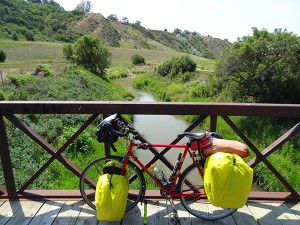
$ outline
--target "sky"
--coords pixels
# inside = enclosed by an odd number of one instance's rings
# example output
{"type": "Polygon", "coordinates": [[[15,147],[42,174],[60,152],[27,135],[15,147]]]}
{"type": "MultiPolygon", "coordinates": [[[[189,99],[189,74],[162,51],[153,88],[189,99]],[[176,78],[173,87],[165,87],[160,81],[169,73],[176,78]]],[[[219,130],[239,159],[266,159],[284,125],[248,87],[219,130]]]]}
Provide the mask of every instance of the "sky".
{"type": "MultiPolygon", "coordinates": [[[[162,30],[166,29],[171,33],[177,28],[183,31],[187,30],[192,32],[196,31],[202,35],[209,35],[216,38],[227,39],[231,42],[235,41],[240,37],[252,35],[252,27],[256,27],[259,29],[266,29],[271,33],[277,28],[285,29],[299,36],[300,34],[300,0],[153,0],[149,1],[135,0],[89,0],[92,4],[92,12],[96,13],[100,13],[105,17],[111,14],[115,14],[119,20],[126,17],[131,24],[139,20],[142,26],[148,29],[157,30],[162,30]]],[[[54,0],[58,3],[66,10],[73,10],[82,0],[54,0]]]]}

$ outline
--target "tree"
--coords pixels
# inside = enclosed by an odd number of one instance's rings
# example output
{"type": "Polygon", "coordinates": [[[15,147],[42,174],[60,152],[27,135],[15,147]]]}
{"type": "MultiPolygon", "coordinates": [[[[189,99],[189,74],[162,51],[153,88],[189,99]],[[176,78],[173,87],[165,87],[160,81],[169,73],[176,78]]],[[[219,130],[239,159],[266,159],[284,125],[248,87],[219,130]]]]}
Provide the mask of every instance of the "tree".
{"type": "Polygon", "coordinates": [[[176,35],[178,34],[182,34],[182,30],[178,28],[174,29],[173,33],[176,35]]]}
{"type": "Polygon", "coordinates": [[[141,25],[141,21],[138,21],[138,20],[133,24],[139,26],[141,25]]]}
{"type": "Polygon", "coordinates": [[[63,47],[63,55],[66,60],[72,62],[72,63],[76,62],[74,60],[74,48],[72,44],[68,43],[69,44],[65,44],[63,47]]]}
{"type": "Polygon", "coordinates": [[[89,1],[83,1],[81,2],[77,5],[75,9],[78,10],[85,12],[90,12],[92,9],[92,3],[89,1]]]}
{"type": "Polygon", "coordinates": [[[117,15],[115,14],[111,14],[106,18],[109,20],[117,22],[118,20],[117,15]]]}
{"type": "Polygon", "coordinates": [[[0,50],[0,62],[5,62],[6,58],[6,55],[4,51],[2,50],[0,50]]]}
{"type": "Polygon", "coordinates": [[[108,68],[111,62],[111,54],[108,50],[107,47],[102,44],[99,39],[91,35],[86,35],[78,39],[74,45],[74,62],[77,64],[82,66],[88,70],[94,73],[100,73],[102,76],[105,72],[105,69],[108,68]]]}
{"type": "Polygon", "coordinates": [[[35,41],[34,35],[33,32],[29,31],[25,33],[25,37],[27,41],[35,41]]]}
{"type": "Polygon", "coordinates": [[[129,21],[127,17],[124,17],[121,19],[121,23],[125,24],[129,24],[129,21]]]}
{"type": "Polygon", "coordinates": [[[264,29],[260,30],[253,28],[253,36],[247,36],[240,39],[225,53],[221,61],[217,64],[216,75],[216,80],[218,87],[223,93],[227,93],[233,101],[244,102],[246,101],[251,102],[286,103],[300,103],[300,38],[292,33],[287,32],[286,30],[276,29],[273,34],[264,29]]]}
{"type": "Polygon", "coordinates": [[[18,36],[16,32],[13,32],[12,35],[12,40],[17,41],[19,40],[18,36]]]}

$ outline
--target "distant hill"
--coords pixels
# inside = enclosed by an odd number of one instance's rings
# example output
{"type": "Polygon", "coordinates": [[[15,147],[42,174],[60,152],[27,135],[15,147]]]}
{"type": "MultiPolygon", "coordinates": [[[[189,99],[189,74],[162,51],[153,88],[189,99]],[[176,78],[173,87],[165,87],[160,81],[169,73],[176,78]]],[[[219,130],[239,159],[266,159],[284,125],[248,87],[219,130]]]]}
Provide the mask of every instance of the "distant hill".
{"type": "Polygon", "coordinates": [[[0,39],[27,40],[29,41],[72,42],[76,41],[80,36],[87,34],[92,34],[98,37],[109,46],[136,49],[166,50],[172,49],[181,52],[188,53],[207,58],[215,58],[221,56],[226,48],[232,44],[227,40],[223,40],[209,36],[203,36],[198,33],[186,31],[182,32],[178,30],[171,33],[167,31],[153,30],[147,29],[139,24],[132,24],[126,21],[110,20],[106,18],[100,13],[89,13],[78,10],[66,11],[57,3],[50,0],[43,3],[31,3],[21,0],[0,0],[0,39]]]}

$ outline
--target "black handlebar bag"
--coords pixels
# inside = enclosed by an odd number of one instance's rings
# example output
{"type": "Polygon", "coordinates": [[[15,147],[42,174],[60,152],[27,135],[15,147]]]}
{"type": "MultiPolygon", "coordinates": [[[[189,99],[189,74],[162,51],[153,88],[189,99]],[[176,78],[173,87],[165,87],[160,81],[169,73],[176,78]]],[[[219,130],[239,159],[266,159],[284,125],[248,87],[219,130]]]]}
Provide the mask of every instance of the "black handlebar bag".
{"type": "Polygon", "coordinates": [[[111,132],[112,130],[115,131],[119,131],[119,129],[120,129],[118,125],[110,122],[103,121],[99,124],[98,129],[96,132],[96,137],[97,141],[101,143],[104,142],[109,143],[113,143],[117,141],[118,139],[118,135],[115,133],[111,132]]]}

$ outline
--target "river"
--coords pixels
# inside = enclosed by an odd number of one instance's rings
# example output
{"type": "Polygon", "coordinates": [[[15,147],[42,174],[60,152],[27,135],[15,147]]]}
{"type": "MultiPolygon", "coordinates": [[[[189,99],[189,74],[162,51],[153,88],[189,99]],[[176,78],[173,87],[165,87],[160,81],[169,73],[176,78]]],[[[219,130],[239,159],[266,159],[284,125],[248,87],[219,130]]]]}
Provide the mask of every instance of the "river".
{"type": "MultiPolygon", "coordinates": [[[[187,128],[188,124],[183,120],[178,117],[171,115],[143,115],[136,114],[134,117],[134,127],[142,134],[143,134],[146,139],[153,143],[169,143],[176,138],[177,134],[181,133],[187,128]]],[[[144,102],[155,102],[157,101],[154,96],[150,93],[145,91],[137,90],[132,88],[132,77],[127,77],[129,78],[124,78],[116,80],[115,83],[124,87],[134,93],[135,97],[133,101],[144,102]]]]}
{"type": "MultiPolygon", "coordinates": [[[[179,133],[183,132],[189,125],[183,120],[179,117],[171,115],[145,115],[135,114],[134,119],[133,126],[151,143],[169,143],[175,139],[179,133]]],[[[158,100],[150,93],[145,91],[137,90],[132,87],[132,82],[133,78],[131,75],[130,77],[118,79],[113,82],[116,84],[122,86],[133,93],[136,98],[132,101],[147,102],[155,102],[158,100]]],[[[147,163],[154,155],[149,151],[137,151],[136,153],[139,158],[143,163],[147,163]]],[[[175,162],[180,151],[181,150],[172,149],[164,155],[171,163],[175,162]]],[[[164,171],[167,176],[172,172],[162,163],[159,161],[155,164],[164,171]]],[[[261,188],[254,183],[252,189],[254,191],[261,191],[261,188]]],[[[185,166],[187,166],[188,162],[185,166]]]]}
{"type": "MultiPolygon", "coordinates": [[[[160,143],[169,144],[176,138],[178,134],[182,132],[190,125],[179,117],[171,115],[149,115],[135,114],[133,120],[133,126],[151,143],[160,143]]],[[[132,81],[133,77],[128,77],[115,80],[114,83],[121,86],[134,93],[135,97],[133,101],[144,102],[156,102],[157,100],[151,93],[144,91],[133,89],[132,85],[132,81]]],[[[143,163],[147,163],[154,155],[149,151],[137,151],[136,153],[139,158],[143,163]]],[[[164,155],[171,163],[175,163],[179,153],[181,151],[177,149],[172,149],[164,155]]],[[[167,175],[171,172],[164,164],[158,161],[154,164],[165,171],[166,175],[167,175]]]]}

